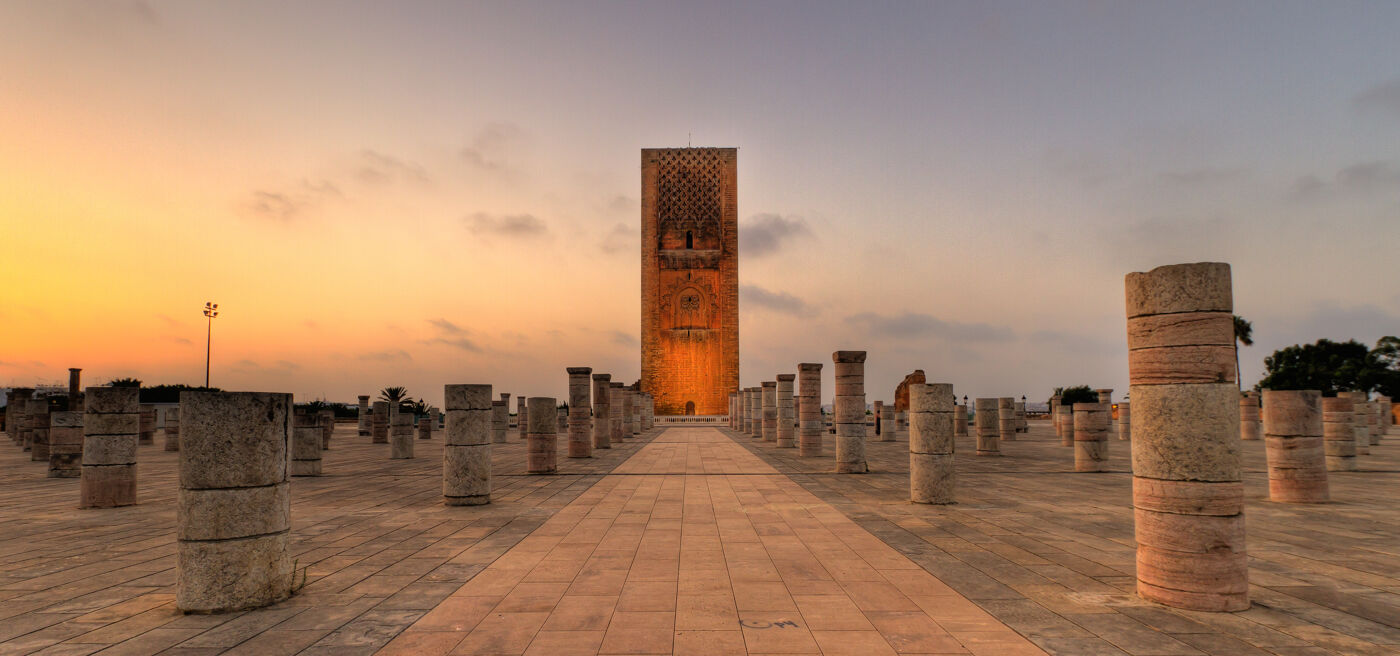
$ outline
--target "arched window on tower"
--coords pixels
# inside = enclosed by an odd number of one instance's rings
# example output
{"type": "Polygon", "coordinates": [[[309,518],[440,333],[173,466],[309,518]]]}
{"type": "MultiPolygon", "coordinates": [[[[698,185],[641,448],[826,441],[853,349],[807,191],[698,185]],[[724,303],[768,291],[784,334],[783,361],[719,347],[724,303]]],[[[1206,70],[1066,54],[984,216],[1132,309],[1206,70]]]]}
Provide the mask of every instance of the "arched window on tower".
{"type": "Polygon", "coordinates": [[[693,241],[693,235],[692,231],[686,231],[686,249],[689,250],[694,248],[693,241]]]}

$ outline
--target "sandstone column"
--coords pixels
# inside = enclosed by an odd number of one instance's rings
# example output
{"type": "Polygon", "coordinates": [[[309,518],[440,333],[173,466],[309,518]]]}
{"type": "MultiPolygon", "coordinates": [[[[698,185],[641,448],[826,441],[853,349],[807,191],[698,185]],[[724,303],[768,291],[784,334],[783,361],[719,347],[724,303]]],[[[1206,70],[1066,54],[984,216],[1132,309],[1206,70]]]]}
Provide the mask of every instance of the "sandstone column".
{"type": "Polygon", "coordinates": [[[178,544],[176,606],[183,611],[206,612],[236,611],[269,605],[290,596],[294,571],[287,553],[290,522],[290,496],[288,472],[292,406],[291,394],[260,393],[181,392],[180,399],[184,417],[179,469],[180,486],[177,515],[178,544]]]}
{"type": "Polygon", "coordinates": [[[1125,279],[1128,328],[1130,392],[1136,412],[1132,451],[1138,591],[1143,597],[1174,607],[1204,611],[1234,611],[1248,608],[1248,576],[1239,436],[1239,396],[1235,380],[1230,266],[1221,262],[1163,266],[1149,272],[1128,274],[1125,279]]]}
{"type": "Polygon", "coordinates": [[[1028,422],[1026,414],[1025,402],[1017,401],[1014,404],[1015,420],[1016,418],[1015,432],[1020,433],[1028,433],[1028,422]]]}
{"type": "Polygon", "coordinates": [[[1112,395],[1113,389],[1108,388],[1094,390],[1097,396],[1097,402],[1106,405],[1108,414],[1107,423],[1107,430],[1112,431],[1113,427],[1113,418],[1112,395]]]}
{"type": "Polygon", "coordinates": [[[432,434],[432,419],[431,414],[429,414],[417,419],[417,437],[421,440],[431,440],[432,434]]]}
{"type": "Polygon", "coordinates": [[[444,387],[444,411],[443,494],[445,505],[452,506],[484,505],[490,502],[491,480],[492,414],[496,406],[509,412],[505,395],[498,401],[491,401],[492,391],[491,385],[469,384],[451,384],[444,387]]]}
{"type": "Polygon", "coordinates": [[[632,403],[631,410],[631,421],[630,428],[632,437],[640,436],[641,430],[642,401],[640,392],[633,390],[629,390],[629,397],[632,403]]]}
{"type": "Polygon", "coordinates": [[[528,412],[527,401],[527,397],[520,395],[517,398],[517,424],[518,438],[524,441],[527,437],[528,412]]]}
{"type": "Polygon", "coordinates": [[[69,368],[68,399],[67,411],[82,412],[83,408],[83,402],[80,383],[81,379],[81,368],[69,368]]]}
{"type": "Polygon", "coordinates": [[[1239,399],[1240,429],[1240,436],[1242,440],[1253,441],[1260,439],[1260,398],[1251,393],[1239,399]]]}
{"type": "Polygon", "coordinates": [[[634,428],[635,398],[634,390],[628,389],[624,384],[621,388],[622,392],[622,412],[621,419],[622,430],[624,437],[633,437],[637,434],[634,428]]]}
{"type": "Polygon", "coordinates": [[[371,423],[369,395],[360,395],[358,398],[357,430],[360,437],[371,436],[371,423]]]}
{"type": "Polygon", "coordinates": [[[320,476],[322,472],[321,442],[322,438],[318,415],[307,408],[293,408],[292,426],[290,476],[320,476]]]}
{"type": "Polygon", "coordinates": [[[822,453],[822,446],[824,425],[821,410],[821,363],[800,363],[798,367],[798,380],[800,400],[799,413],[799,457],[819,457],[822,453]]]}
{"type": "Polygon", "coordinates": [[[1268,471],[1270,500],[1285,503],[1323,503],[1329,501],[1329,491],[1323,441],[1324,430],[1319,391],[1283,391],[1267,390],[1263,393],[1265,413],[1263,418],[1268,471]]]}
{"type": "Polygon", "coordinates": [[[592,371],[591,367],[573,367],[566,370],[568,374],[568,403],[569,407],[568,426],[568,457],[573,458],[585,458],[592,457],[593,440],[592,436],[593,428],[590,415],[590,376],[592,371]]]}
{"type": "Polygon", "coordinates": [[[509,425],[509,409],[510,393],[501,393],[498,400],[492,402],[493,423],[492,428],[492,442],[497,443],[508,443],[507,437],[509,425]]]}
{"type": "Polygon", "coordinates": [[[593,449],[609,449],[611,445],[610,412],[610,374],[592,374],[592,431],[593,449]]]}
{"type": "Polygon", "coordinates": [[[762,387],[754,387],[750,389],[750,421],[749,430],[751,437],[758,439],[762,438],[763,415],[762,406],[762,387]]]}
{"type": "Polygon", "coordinates": [[[553,397],[530,397],[527,403],[528,422],[527,429],[527,473],[536,474],[551,474],[557,472],[557,426],[552,411],[557,403],[553,397]]]}
{"type": "Polygon", "coordinates": [[[28,403],[35,391],[31,388],[12,388],[6,410],[6,425],[11,437],[15,444],[27,450],[31,447],[26,441],[26,426],[28,422],[28,403]]]}
{"type": "Polygon", "coordinates": [[[85,393],[84,436],[81,463],[80,508],[103,508],[133,505],[137,502],[136,488],[137,478],[136,454],[139,425],[139,389],[134,387],[89,387],[85,393]]]}
{"type": "Polygon", "coordinates": [[[954,436],[968,436],[968,416],[967,407],[962,405],[957,405],[954,400],[953,423],[954,436]]]}
{"type": "Polygon", "coordinates": [[[1055,418],[1057,435],[1060,436],[1061,446],[1069,447],[1073,446],[1073,411],[1072,406],[1061,402],[1057,409],[1057,415],[1055,418]]]}
{"type": "Polygon", "coordinates": [[[1121,441],[1131,441],[1131,410],[1129,401],[1120,401],[1117,426],[1118,430],[1118,439],[1121,441]]]}
{"type": "Polygon", "coordinates": [[[1364,414],[1368,396],[1365,392],[1355,391],[1343,391],[1337,393],[1337,397],[1352,401],[1353,413],[1351,425],[1353,438],[1356,446],[1355,450],[1357,455],[1369,455],[1369,437],[1364,414]]]}
{"type": "Polygon", "coordinates": [[[154,405],[143,403],[139,405],[139,421],[138,444],[143,445],[149,445],[154,443],[154,434],[156,427],[156,409],[154,405]]]}
{"type": "Polygon", "coordinates": [[[976,456],[1000,456],[999,445],[999,411],[997,398],[979,398],[975,400],[974,421],[976,432],[976,456]]]}
{"type": "Polygon", "coordinates": [[[1369,441],[1370,446],[1376,446],[1380,444],[1381,435],[1380,416],[1380,409],[1378,401],[1372,401],[1367,404],[1369,441]]]}
{"type": "Polygon", "coordinates": [[[164,438],[163,450],[167,451],[179,451],[180,408],[177,404],[175,407],[167,409],[165,413],[164,438]]]}
{"type": "Polygon", "coordinates": [[[866,357],[866,351],[837,351],[833,353],[835,381],[834,400],[834,421],[836,433],[836,473],[866,473],[868,469],[865,454],[866,425],[865,421],[864,364],[866,357]]]}
{"type": "Polygon", "coordinates": [[[328,450],[334,432],[335,424],[335,413],[333,409],[324,409],[319,412],[319,421],[321,429],[321,446],[323,451],[328,450]]]}
{"type": "Polygon", "coordinates": [[[1010,397],[1001,397],[997,399],[998,419],[998,424],[999,442],[1011,441],[1015,441],[1016,423],[1014,398],[1010,397]]]}
{"type": "Polygon", "coordinates": [[[410,409],[401,407],[397,413],[391,413],[390,418],[391,423],[389,437],[391,452],[391,459],[412,459],[414,455],[413,434],[413,414],[410,409]]]}
{"type": "MultiPolygon", "coordinates": [[[[49,432],[50,416],[49,399],[45,397],[40,397],[31,400],[27,405],[28,423],[31,436],[31,461],[43,462],[47,463],[49,459],[49,432]]],[[[1370,418],[1374,420],[1374,415],[1370,418]]]]}
{"type": "Polygon", "coordinates": [[[891,442],[896,441],[898,431],[893,404],[885,404],[880,409],[880,433],[878,441],[883,442],[891,442]]]}
{"type": "Polygon", "coordinates": [[[762,437],[764,442],[776,442],[776,437],[778,421],[776,381],[764,381],[762,385],[761,399],[762,405],[762,437]]]}
{"type": "Polygon", "coordinates": [[[371,415],[370,415],[372,444],[387,444],[389,441],[388,437],[389,405],[388,401],[375,401],[372,405],[371,415]]]}
{"type": "Polygon", "coordinates": [[[623,442],[625,435],[623,427],[623,419],[625,407],[625,392],[623,383],[609,382],[609,418],[610,442],[619,444],[623,442]]]}
{"type": "Polygon", "coordinates": [[[796,376],[792,374],[778,374],[776,384],[777,410],[776,440],[778,448],[792,448],[796,446],[794,421],[796,416],[794,402],[794,383],[796,376]]]}
{"type": "Polygon", "coordinates": [[[1099,472],[1108,471],[1108,438],[1110,406],[1104,403],[1075,403],[1072,408],[1074,420],[1074,451],[1076,472],[1099,472]]]}
{"type": "Polygon", "coordinates": [[[1340,397],[1334,398],[1321,398],[1325,463],[1328,471],[1355,471],[1357,467],[1357,444],[1353,424],[1355,411],[1352,399],[1340,397]]]}
{"type": "Polygon", "coordinates": [[[83,413],[75,411],[50,413],[50,452],[48,478],[76,478],[81,476],[81,463],[83,443],[83,413]]]}
{"type": "Polygon", "coordinates": [[[913,503],[946,504],[955,503],[954,440],[955,407],[953,400],[952,384],[913,384],[909,385],[910,403],[910,498],[913,503]]]}

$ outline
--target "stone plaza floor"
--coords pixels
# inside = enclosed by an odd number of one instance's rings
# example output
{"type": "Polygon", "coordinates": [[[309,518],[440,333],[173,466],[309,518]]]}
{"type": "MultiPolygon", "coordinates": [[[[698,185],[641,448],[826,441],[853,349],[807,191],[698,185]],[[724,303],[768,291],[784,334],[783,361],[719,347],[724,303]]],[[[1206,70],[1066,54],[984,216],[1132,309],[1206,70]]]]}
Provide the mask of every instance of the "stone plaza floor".
{"type": "Polygon", "coordinates": [[[45,467],[14,447],[0,448],[0,654],[373,654],[653,654],[802,653],[917,654],[1400,654],[1400,438],[1391,438],[1361,458],[1362,471],[1330,474],[1333,503],[1308,506],[1268,503],[1262,442],[1244,442],[1252,608],[1223,614],[1178,611],[1139,600],[1132,592],[1134,547],[1127,442],[1111,441],[1113,472],[1072,473],[1072,449],[1061,447],[1043,422],[1032,422],[1031,432],[1001,446],[1003,457],[975,457],[970,438],[958,438],[958,505],[922,506],[907,503],[907,440],[868,443],[869,475],[831,475],[833,439],[828,435],[826,457],[810,459],[722,428],[679,426],[657,430],[580,461],[566,458],[561,434],[558,476],[524,475],[525,447],[516,437],[494,449],[494,503],[484,507],[441,506],[441,436],[415,442],[417,459],[389,460],[389,445],[373,445],[342,424],[324,458],[325,477],[292,479],[292,556],[305,572],[305,586],[289,600],[263,610],[218,615],[182,615],[174,609],[176,453],[161,451],[161,437],[140,449],[140,506],[77,511],[77,480],[45,478],[45,467]]]}

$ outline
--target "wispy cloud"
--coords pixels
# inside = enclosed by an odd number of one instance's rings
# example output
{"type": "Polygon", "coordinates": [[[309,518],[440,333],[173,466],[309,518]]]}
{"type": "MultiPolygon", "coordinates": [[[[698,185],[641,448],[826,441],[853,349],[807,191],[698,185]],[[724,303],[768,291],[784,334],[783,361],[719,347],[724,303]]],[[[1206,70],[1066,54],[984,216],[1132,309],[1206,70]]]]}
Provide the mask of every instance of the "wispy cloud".
{"type": "Polygon", "coordinates": [[[1244,178],[1249,174],[1246,169],[1238,168],[1200,167],[1199,168],[1162,172],[1159,177],[1167,182],[1182,186],[1205,186],[1235,182],[1244,178]]]}
{"type": "Polygon", "coordinates": [[[802,299],[789,293],[771,291],[755,285],[741,285],[739,289],[741,303],[784,314],[800,317],[810,317],[819,314],[817,310],[802,299]]]}
{"type": "Polygon", "coordinates": [[[178,320],[163,313],[159,313],[155,316],[170,327],[179,327],[184,325],[184,322],[178,320]]]}
{"type": "Polygon", "coordinates": [[[1364,112],[1373,112],[1395,118],[1400,118],[1400,79],[1390,81],[1380,84],[1365,90],[1355,96],[1352,101],[1355,108],[1364,112]]]}
{"type": "Polygon", "coordinates": [[[956,341],[979,342],[1002,342],[1014,339],[1014,334],[1011,328],[984,323],[968,323],[943,320],[928,314],[906,312],[892,317],[866,312],[847,317],[846,322],[862,329],[872,335],[900,339],[935,338],[956,341]]]}
{"type": "Polygon", "coordinates": [[[639,345],[639,339],[632,334],[616,330],[610,332],[610,338],[613,343],[618,345],[631,347],[639,345]]]}
{"type": "Polygon", "coordinates": [[[429,183],[430,179],[425,169],[419,164],[364,148],[359,154],[355,176],[360,182],[368,184],[385,184],[399,181],[423,183],[429,183]]]}
{"type": "Polygon", "coordinates": [[[803,218],[798,216],[788,217],[772,213],[764,213],[751,216],[740,228],[739,234],[740,250],[745,257],[761,257],[778,252],[781,248],[797,240],[814,237],[803,218]]]}
{"type": "Polygon", "coordinates": [[[507,122],[495,122],[487,125],[474,136],[470,144],[462,148],[459,152],[461,159],[475,169],[491,172],[504,172],[510,169],[512,153],[525,137],[524,131],[517,125],[507,122]]]}
{"type": "Polygon", "coordinates": [[[193,345],[192,341],[186,338],[172,335],[167,335],[162,337],[163,340],[176,344],[185,345],[193,345]]]}
{"type": "Polygon", "coordinates": [[[635,252],[639,246],[639,239],[636,229],[629,229],[624,223],[616,223],[603,238],[598,247],[606,254],[614,254],[626,252],[635,252]]]}
{"type": "Polygon", "coordinates": [[[436,318],[434,319],[429,319],[428,323],[444,333],[455,335],[461,335],[468,334],[470,331],[444,318],[436,318]]]}
{"type": "Polygon", "coordinates": [[[472,234],[480,236],[495,236],[519,239],[532,239],[544,237],[548,232],[548,227],[542,220],[532,214],[497,215],[481,212],[476,212],[464,218],[464,223],[472,234]]]}
{"type": "Polygon", "coordinates": [[[359,354],[357,358],[363,361],[387,362],[406,361],[413,360],[409,353],[401,349],[386,350],[359,354]]]}
{"type": "Polygon", "coordinates": [[[286,223],[302,217],[310,210],[331,198],[344,198],[343,194],[337,185],[327,180],[312,181],[304,179],[298,184],[286,189],[261,189],[252,191],[242,202],[240,208],[245,215],[286,223]]]}
{"type": "Polygon", "coordinates": [[[1380,191],[1400,190],[1400,167],[1390,161],[1367,161],[1350,165],[1339,170],[1330,180],[1311,174],[1300,177],[1293,185],[1292,192],[1295,197],[1301,199],[1310,199],[1349,194],[1368,194],[1380,191]]]}
{"type": "Polygon", "coordinates": [[[440,333],[437,337],[421,340],[420,343],[431,345],[444,345],[470,352],[477,353],[483,352],[481,346],[468,336],[472,331],[446,319],[440,317],[426,320],[440,333]]]}

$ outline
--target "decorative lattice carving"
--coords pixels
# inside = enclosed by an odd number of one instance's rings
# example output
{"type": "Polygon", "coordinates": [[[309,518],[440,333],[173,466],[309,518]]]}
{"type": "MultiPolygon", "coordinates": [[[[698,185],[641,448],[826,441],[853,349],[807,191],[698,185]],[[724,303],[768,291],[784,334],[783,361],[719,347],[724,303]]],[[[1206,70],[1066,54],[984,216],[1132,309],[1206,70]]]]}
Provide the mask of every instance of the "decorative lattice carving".
{"type": "Polygon", "coordinates": [[[721,161],[707,151],[698,149],[665,150],[665,156],[657,160],[657,189],[656,206],[660,229],[664,233],[673,231],[678,235],[690,230],[697,239],[718,239],[721,235],[721,204],[720,187],[721,161]]]}

